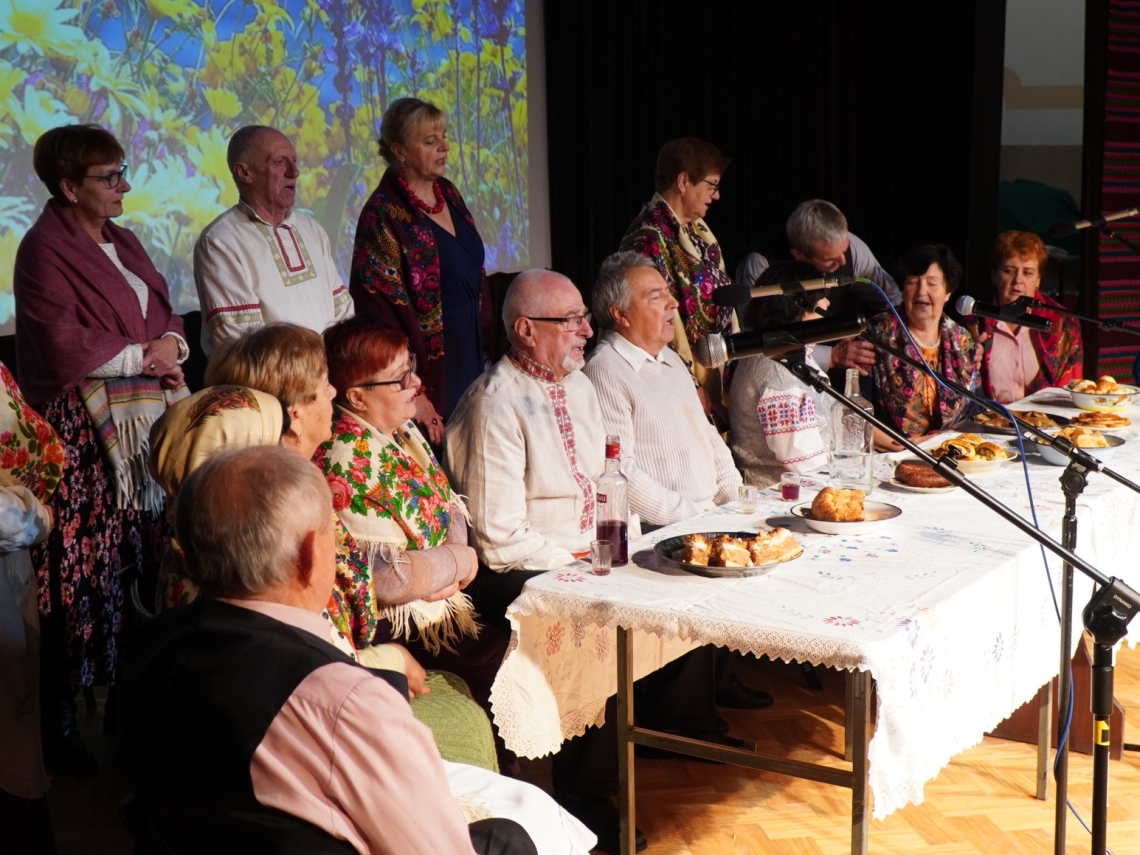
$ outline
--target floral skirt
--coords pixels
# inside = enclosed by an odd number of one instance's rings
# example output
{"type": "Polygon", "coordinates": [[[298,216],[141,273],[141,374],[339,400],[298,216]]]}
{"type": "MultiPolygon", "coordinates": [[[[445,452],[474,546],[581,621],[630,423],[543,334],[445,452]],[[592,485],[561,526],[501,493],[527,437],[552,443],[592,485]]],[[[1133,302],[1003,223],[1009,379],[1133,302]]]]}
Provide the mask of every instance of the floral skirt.
{"type": "Polygon", "coordinates": [[[71,686],[112,685],[116,679],[120,645],[125,626],[126,595],[119,575],[123,569],[134,565],[144,581],[153,585],[166,540],[163,517],[140,510],[122,510],[116,505],[114,475],[97,440],[93,424],[77,389],[41,407],[42,414],[58,433],[65,448],[65,465],[62,478],[50,503],[55,525],[46,542],[30,550],[36,574],[41,625],[41,670],[55,681],[69,680],[71,686]]]}

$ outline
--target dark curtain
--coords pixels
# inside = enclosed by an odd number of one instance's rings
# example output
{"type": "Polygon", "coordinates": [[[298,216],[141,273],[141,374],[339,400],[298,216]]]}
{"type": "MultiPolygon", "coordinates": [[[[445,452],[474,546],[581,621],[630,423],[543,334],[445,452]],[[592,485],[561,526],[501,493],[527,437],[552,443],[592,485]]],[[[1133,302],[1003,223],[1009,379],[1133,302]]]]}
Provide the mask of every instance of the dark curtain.
{"type": "Polygon", "coordinates": [[[553,268],[570,276],[588,295],[599,260],[615,250],[629,222],[652,194],[656,153],[665,140],[691,134],[714,142],[733,161],[722,180],[722,198],[711,206],[707,220],[721,244],[731,271],[753,240],[780,227],[798,202],[817,196],[835,202],[885,266],[917,240],[946,242],[967,263],[973,291],[988,291],[987,256],[996,225],[1005,6],[1003,0],[929,2],[693,0],[549,0],[544,4],[553,268]]]}

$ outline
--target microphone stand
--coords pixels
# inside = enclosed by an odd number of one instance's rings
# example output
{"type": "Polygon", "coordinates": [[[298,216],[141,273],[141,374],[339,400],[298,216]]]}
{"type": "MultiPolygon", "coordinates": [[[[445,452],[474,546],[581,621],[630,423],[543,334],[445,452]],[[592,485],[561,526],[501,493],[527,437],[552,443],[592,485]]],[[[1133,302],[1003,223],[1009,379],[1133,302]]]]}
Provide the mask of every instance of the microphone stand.
{"type": "MultiPolygon", "coordinates": [[[[1069,550],[1075,550],[1077,542],[1076,502],[1086,485],[1089,471],[1099,471],[1140,494],[1140,486],[1112,470],[1064,437],[1053,436],[1014,415],[1014,420],[1022,431],[1031,433],[1039,445],[1048,445],[1069,458],[1069,462],[1059,479],[1065,499],[1065,509],[1062,524],[1062,545],[1069,550]]],[[[1058,736],[1063,733],[1070,706],[1071,684],[1072,607],[1074,575],[1073,566],[1066,560],[1062,568],[1061,592],[1060,661],[1058,679],[1057,718],[1058,736]]],[[[1067,818],[1066,810],[1069,750],[1069,741],[1059,739],[1055,776],[1056,787],[1055,822],[1055,854],[1063,855],[1067,818]]],[[[860,337],[878,349],[923,372],[928,370],[926,366],[897,349],[864,333],[860,337]]],[[[998,407],[952,380],[939,378],[958,394],[991,411],[1004,415],[998,407]]],[[[1111,714],[1111,697],[1108,710],[1111,714]]]]}
{"type": "MultiPolygon", "coordinates": [[[[1131,325],[1126,322],[1105,320],[1092,317],[1067,308],[1062,306],[1034,306],[1030,301],[1040,302],[1032,298],[1020,297],[1015,301],[1015,305],[1031,308],[1043,308],[1049,311],[1074,317],[1080,320],[1097,326],[1106,331],[1121,332],[1140,336],[1140,327],[1131,325]]],[[[1136,248],[1139,253],[1140,248],[1136,248]]]]}
{"type": "MultiPolygon", "coordinates": [[[[1106,855],[1106,841],[1108,778],[1109,720],[1112,711],[1113,671],[1112,647],[1127,634],[1128,625],[1140,603],[1140,594],[1115,577],[1106,577],[1067,547],[1053,540],[1007,506],[984,491],[958,471],[957,464],[950,455],[935,458],[904,434],[871,413],[855,406],[847,396],[832,387],[823,373],[807,364],[804,350],[777,360],[808,386],[835,399],[901,444],[942,476],[1057,556],[1068,565],[1079,570],[1101,586],[1083,610],[1084,625],[1094,638],[1094,662],[1092,672],[1092,709],[1095,725],[1092,854],[1106,855]]],[[[1056,851],[1064,852],[1065,839],[1055,840],[1056,851]]],[[[1066,650],[1061,671],[1067,672],[1069,655],[1066,650]]],[[[1058,796],[1058,814],[1064,810],[1064,801],[1058,796]]]]}

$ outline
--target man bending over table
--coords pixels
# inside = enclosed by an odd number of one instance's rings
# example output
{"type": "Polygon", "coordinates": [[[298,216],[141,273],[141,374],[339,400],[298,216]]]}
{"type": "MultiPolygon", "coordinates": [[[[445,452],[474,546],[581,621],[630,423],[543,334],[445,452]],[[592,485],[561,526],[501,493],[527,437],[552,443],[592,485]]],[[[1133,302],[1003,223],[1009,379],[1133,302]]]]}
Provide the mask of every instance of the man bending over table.
{"type": "MultiPolygon", "coordinates": [[[[511,351],[472,385],[458,404],[444,434],[447,466],[453,487],[467,497],[473,544],[482,563],[478,577],[467,589],[479,614],[511,631],[503,613],[535,572],[561,567],[586,554],[595,535],[595,481],[604,469],[605,426],[595,388],[583,373],[585,343],[592,334],[590,318],[577,288],[567,277],[544,269],[521,272],[508,289],[502,314],[511,343],[511,351]]],[[[618,792],[615,714],[611,697],[604,725],[566,743],[553,760],[555,798],[597,833],[601,850],[617,852],[618,817],[609,797],[618,792]]],[[[742,743],[720,734],[713,700],[715,663],[712,648],[702,648],[689,653],[638,682],[639,719],[646,726],[737,746],[742,743]]]]}

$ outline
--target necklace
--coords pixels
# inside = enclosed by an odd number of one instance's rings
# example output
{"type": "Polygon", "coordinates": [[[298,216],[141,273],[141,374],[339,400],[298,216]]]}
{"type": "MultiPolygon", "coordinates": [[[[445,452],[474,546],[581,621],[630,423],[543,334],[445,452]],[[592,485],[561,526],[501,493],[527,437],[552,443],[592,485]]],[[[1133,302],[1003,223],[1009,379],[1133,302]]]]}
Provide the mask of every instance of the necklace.
{"type": "Polygon", "coordinates": [[[432,187],[436,203],[432,206],[420,199],[403,177],[397,177],[397,181],[403,190],[407,193],[415,207],[425,213],[432,214],[437,214],[443,211],[445,205],[445,201],[438,181],[433,182],[432,187]]]}

